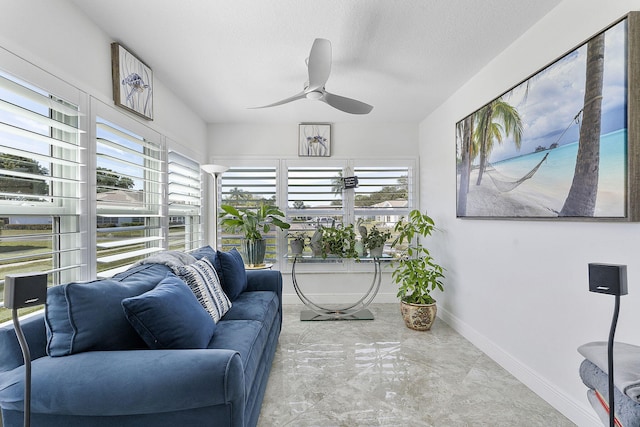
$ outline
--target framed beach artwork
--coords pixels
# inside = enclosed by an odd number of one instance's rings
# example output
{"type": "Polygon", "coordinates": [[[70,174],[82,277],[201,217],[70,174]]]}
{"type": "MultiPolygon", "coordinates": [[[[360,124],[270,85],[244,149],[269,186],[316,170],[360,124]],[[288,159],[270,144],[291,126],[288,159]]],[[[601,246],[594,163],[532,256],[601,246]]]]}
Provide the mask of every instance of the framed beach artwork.
{"type": "Polygon", "coordinates": [[[153,73],[151,69],[124,47],[118,43],[111,43],[113,96],[115,104],[131,112],[149,120],[153,120],[153,73]]]}
{"type": "Polygon", "coordinates": [[[640,105],[640,13],[633,12],[524,81],[456,123],[457,218],[585,219],[639,221],[640,105]]]}
{"type": "Polygon", "coordinates": [[[301,157],[330,157],[331,153],[331,125],[322,123],[299,123],[298,150],[298,155],[301,157]]]}

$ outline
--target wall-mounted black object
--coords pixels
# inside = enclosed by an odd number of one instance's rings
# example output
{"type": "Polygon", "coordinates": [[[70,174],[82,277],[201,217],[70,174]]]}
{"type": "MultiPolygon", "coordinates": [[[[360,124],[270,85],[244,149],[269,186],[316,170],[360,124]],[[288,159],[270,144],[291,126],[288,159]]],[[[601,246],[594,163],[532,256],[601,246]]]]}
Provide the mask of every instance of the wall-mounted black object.
{"type": "Polygon", "coordinates": [[[24,427],[30,427],[31,380],[31,358],[29,348],[20,325],[18,317],[18,309],[21,308],[42,305],[46,303],[47,287],[47,274],[43,273],[28,273],[24,274],[9,274],[5,276],[4,291],[4,306],[12,310],[12,318],[14,327],[23,355],[25,370],[24,409],[24,427]]]}
{"type": "Polygon", "coordinates": [[[588,265],[589,271],[589,291],[599,293],[614,295],[615,301],[613,316],[608,341],[608,385],[609,427],[615,427],[615,421],[614,372],[613,353],[614,339],[620,307],[620,296],[628,294],[627,287],[627,265],[602,264],[591,263],[588,265]]]}
{"type": "Polygon", "coordinates": [[[628,293],[627,288],[627,265],[601,264],[591,263],[588,265],[589,269],[589,291],[599,293],[614,295],[625,295],[628,293]]]}

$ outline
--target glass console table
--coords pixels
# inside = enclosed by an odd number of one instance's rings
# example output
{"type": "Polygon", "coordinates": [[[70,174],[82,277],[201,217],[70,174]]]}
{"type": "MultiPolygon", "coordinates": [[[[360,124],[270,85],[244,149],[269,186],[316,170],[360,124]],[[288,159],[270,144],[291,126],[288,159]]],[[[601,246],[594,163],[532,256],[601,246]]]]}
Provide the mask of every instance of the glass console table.
{"type": "Polygon", "coordinates": [[[381,266],[381,261],[391,261],[392,257],[387,255],[373,258],[367,257],[360,258],[362,262],[368,262],[374,265],[373,277],[371,284],[366,292],[359,300],[354,303],[342,304],[331,307],[323,306],[314,302],[304,294],[298,283],[296,273],[296,264],[299,262],[311,261],[322,262],[322,258],[311,256],[313,255],[286,255],[287,258],[292,261],[292,280],[295,291],[300,299],[308,309],[302,311],[300,317],[301,321],[342,320],[373,320],[374,316],[368,308],[375,297],[380,287],[382,277],[381,266]]]}

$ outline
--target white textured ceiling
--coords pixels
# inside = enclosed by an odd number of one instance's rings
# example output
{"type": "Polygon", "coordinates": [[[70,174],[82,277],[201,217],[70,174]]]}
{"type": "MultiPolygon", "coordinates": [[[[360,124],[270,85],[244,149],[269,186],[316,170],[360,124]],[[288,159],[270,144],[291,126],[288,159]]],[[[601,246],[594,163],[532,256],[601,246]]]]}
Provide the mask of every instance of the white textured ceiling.
{"type": "Polygon", "coordinates": [[[71,0],[111,37],[129,48],[153,69],[156,76],[208,123],[253,122],[416,122],[422,120],[468,79],[559,3],[559,0],[202,0],[71,0]],[[330,39],[333,50],[332,72],[325,88],[330,92],[363,101],[375,107],[367,116],[356,116],[338,111],[321,102],[304,99],[273,108],[253,110],[248,107],[270,104],[300,92],[307,77],[305,61],[315,37],[330,39]]]}

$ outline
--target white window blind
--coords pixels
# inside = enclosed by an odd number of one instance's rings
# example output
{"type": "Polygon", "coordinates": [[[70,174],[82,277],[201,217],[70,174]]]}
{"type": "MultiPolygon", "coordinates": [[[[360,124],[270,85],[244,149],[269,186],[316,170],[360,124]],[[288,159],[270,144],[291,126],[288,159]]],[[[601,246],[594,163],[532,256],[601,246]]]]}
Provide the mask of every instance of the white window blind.
{"type": "MultiPolygon", "coordinates": [[[[221,204],[226,204],[241,208],[247,208],[259,206],[263,204],[278,206],[277,199],[277,168],[273,166],[232,166],[220,178],[221,198],[221,204]]],[[[221,230],[221,246],[223,250],[228,250],[234,247],[241,251],[241,243],[242,235],[234,234],[221,230]]],[[[272,229],[270,233],[266,235],[267,245],[265,258],[266,262],[274,262],[277,257],[277,238],[276,229],[272,229]]]]}
{"type": "MultiPolygon", "coordinates": [[[[404,160],[394,165],[393,162],[378,163],[371,160],[369,164],[365,163],[354,166],[354,175],[358,177],[358,187],[353,190],[354,204],[354,221],[370,230],[374,226],[379,230],[393,232],[395,225],[402,216],[406,217],[412,208],[412,177],[413,167],[404,160]]],[[[384,248],[385,253],[391,253],[390,240],[384,248]]]]}
{"type": "MultiPolygon", "coordinates": [[[[83,197],[83,150],[78,122],[81,114],[77,105],[18,79],[6,73],[0,72],[0,248],[0,278],[10,273],[45,272],[49,274],[49,284],[56,284],[82,278],[82,255],[86,248],[80,227],[80,219],[83,197]]],[[[77,97],[77,90],[69,89],[77,97]]]]}
{"type": "Polygon", "coordinates": [[[163,180],[165,163],[163,146],[158,142],[149,140],[113,123],[96,117],[96,157],[97,271],[99,277],[108,277],[125,269],[136,261],[165,248],[165,233],[163,227],[163,180]]]}
{"type": "MultiPolygon", "coordinates": [[[[287,216],[290,223],[292,232],[305,232],[310,237],[318,226],[345,225],[353,224],[371,229],[374,225],[379,229],[391,231],[400,217],[406,216],[413,206],[413,175],[415,161],[410,159],[399,159],[343,160],[333,159],[331,165],[324,165],[328,162],[311,163],[292,160],[287,161],[287,216]],[[355,188],[344,188],[344,178],[349,178],[353,183],[357,182],[355,188]]],[[[306,247],[305,253],[310,253],[310,248],[306,247]]]]}
{"type": "Polygon", "coordinates": [[[291,232],[307,231],[309,237],[318,225],[329,226],[343,223],[345,214],[345,201],[343,197],[343,166],[338,164],[333,166],[289,166],[287,170],[287,217],[291,224],[291,232]]]}
{"type": "Polygon", "coordinates": [[[190,251],[203,246],[203,236],[201,220],[201,206],[202,194],[200,164],[174,151],[168,151],[168,211],[169,219],[168,246],[170,250],[190,251]]]}

